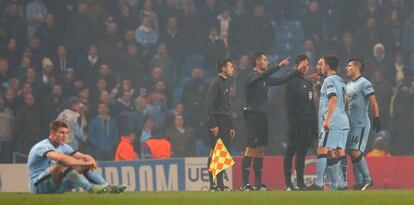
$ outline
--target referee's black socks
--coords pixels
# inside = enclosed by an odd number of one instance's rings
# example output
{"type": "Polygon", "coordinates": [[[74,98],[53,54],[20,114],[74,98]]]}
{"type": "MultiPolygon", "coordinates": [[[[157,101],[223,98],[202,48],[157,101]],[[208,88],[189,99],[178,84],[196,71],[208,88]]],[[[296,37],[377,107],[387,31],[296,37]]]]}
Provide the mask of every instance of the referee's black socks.
{"type": "Polygon", "coordinates": [[[242,174],[243,186],[247,185],[249,181],[249,177],[250,169],[252,158],[247,156],[244,156],[242,162],[242,174]]]}
{"type": "Polygon", "coordinates": [[[255,181],[255,185],[258,187],[260,187],[262,184],[262,175],[263,161],[263,157],[258,157],[254,158],[253,168],[254,168],[255,181]]]}
{"type": "MultiPolygon", "coordinates": [[[[208,172],[209,178],[210,187],[216,186],[215,185],[215,184],[213,180],[213,176],[212,173],[208,172]]],[[[212,159],[210,156],[208,159],[207,166],[207,170],[209,167],[212,159]]]]}

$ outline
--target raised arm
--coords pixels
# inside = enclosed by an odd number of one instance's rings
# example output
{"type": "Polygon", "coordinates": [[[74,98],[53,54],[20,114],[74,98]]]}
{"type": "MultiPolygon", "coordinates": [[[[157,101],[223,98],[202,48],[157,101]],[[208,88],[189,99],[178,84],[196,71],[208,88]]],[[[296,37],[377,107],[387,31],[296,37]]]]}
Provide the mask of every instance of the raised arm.
{"type": "Polygon", "coordinates": [[[283,60],[278,64],[275,64],[269,65],[269,68],[258,75],[252,76],[248,79],[246,85],[249,86],[259,81],[264,80],[268,78],[275,72],[279,70],[282,66],[286,66],[289,65],[289,58],[287,58],[283,60]]]}
{"type": "Polygon", "coordinates": [[[295,70],[288,73],[287,75],[279,77],[270,77],[265,81],[271,86],[275,86],[284,84],[291,80],[300,75],[300,74],[299,70],[295,70]]]}

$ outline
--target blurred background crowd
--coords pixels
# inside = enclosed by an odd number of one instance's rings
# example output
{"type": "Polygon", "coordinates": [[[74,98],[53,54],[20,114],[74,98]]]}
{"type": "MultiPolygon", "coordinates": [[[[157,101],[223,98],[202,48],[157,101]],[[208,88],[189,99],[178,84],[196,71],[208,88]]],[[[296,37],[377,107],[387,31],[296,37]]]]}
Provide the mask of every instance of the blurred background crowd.
{"type": "MultiPolygon", "coordinates": [[[[80,130],[75,136],[78,142],[76,149],[92,153],[98,160],[113,160],[118,144],[126,143],[136,151],[135,159],[156,157],[147,150],[151,140],[163,140],[168,148],[168,157],[208,156],[206,117],[206,94],[210,80],[216,76],[215,63],[218,57],[227,56],[234,60],[236,72],[231,88],[233,115],[236,128],[236,136],[231,145],[232,154],[237,155],[243,150],[245,142],[244,120],[242,114],[244,103],[244,81],[252,68],[248,58],[253,51],[266,51],[273,63],[284,57],[306,53],[313,66],[321,55],[334,54],[340,58],[340,76],[346,79],[345,65],[350,57],[362,58],[365,64],[365,75],[374,85],[380,108],[383,131],[372,135],[368,149],[384,151],[393,155],[414,155],[414,134],[410,130],[414,123],[414,1],[404,0],[80,0],[2,0],[0,7],[0,163],[24,161],[31,146],[48,135],[48,124],[66,109],[71,109],[80,115],[76,123],[80,130]]],[[[270,141],[266,155],[282,154],[285,150],[286,120],[284,90],[283,86],[271,89],[269,96],[270,141]]]]}

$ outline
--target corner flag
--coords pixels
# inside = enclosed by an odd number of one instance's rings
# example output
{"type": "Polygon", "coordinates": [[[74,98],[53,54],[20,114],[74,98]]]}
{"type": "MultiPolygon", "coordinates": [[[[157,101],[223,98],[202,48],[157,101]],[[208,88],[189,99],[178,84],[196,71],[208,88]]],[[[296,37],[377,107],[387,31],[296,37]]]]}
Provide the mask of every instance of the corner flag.
{"type": "Polygon", "coordinates": [[[225,146],[220,138],[218,138],[212,155],[212,160],[209,166],[209,167],[208,171],[213,174],[213,179],[215,178],[217,174],[231,166],[235,163],[230,154],[227,150],[225,146]]]}

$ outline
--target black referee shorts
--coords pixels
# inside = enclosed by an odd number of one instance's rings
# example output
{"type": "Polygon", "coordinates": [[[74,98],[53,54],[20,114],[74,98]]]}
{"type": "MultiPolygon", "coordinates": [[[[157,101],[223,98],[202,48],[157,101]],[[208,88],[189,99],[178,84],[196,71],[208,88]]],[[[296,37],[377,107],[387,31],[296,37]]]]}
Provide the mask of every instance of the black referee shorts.
{"type": "Polygon", "coordinates": [[[301,121],[295,123],[291,123],[289,126],[289,131],[288,146],[293,146],[298,148],[302,148],[306,149],[312,146],[312,144],[316,138],[317,136],[317,129],[313,122],[311,121],[303,120],[299,120],[301,121]]]}
{"type": "Polygon", "coordinates": [[[214,149],[217,139],[220,138],[223,142],[227,149],[228,150],[230,150],[230,131],[232,127],[232,123],[230,115],[226,115],[219,114],[215,115],[216,122],[219,130],[217,137],[213,135],[209,127],[208,131],[209,135],[210,147],[212,149],[214,149]]]}
{"type": "Polygon", "coordinates": [[[265,112],[251,111],[244,111],[245,121],[246,121],[247,133],[248,140],[247,141],[247,146],[245,147],[254,148],[262,146],[267,146],[268,144],[268,135],[267,116],[265,112]]]}

